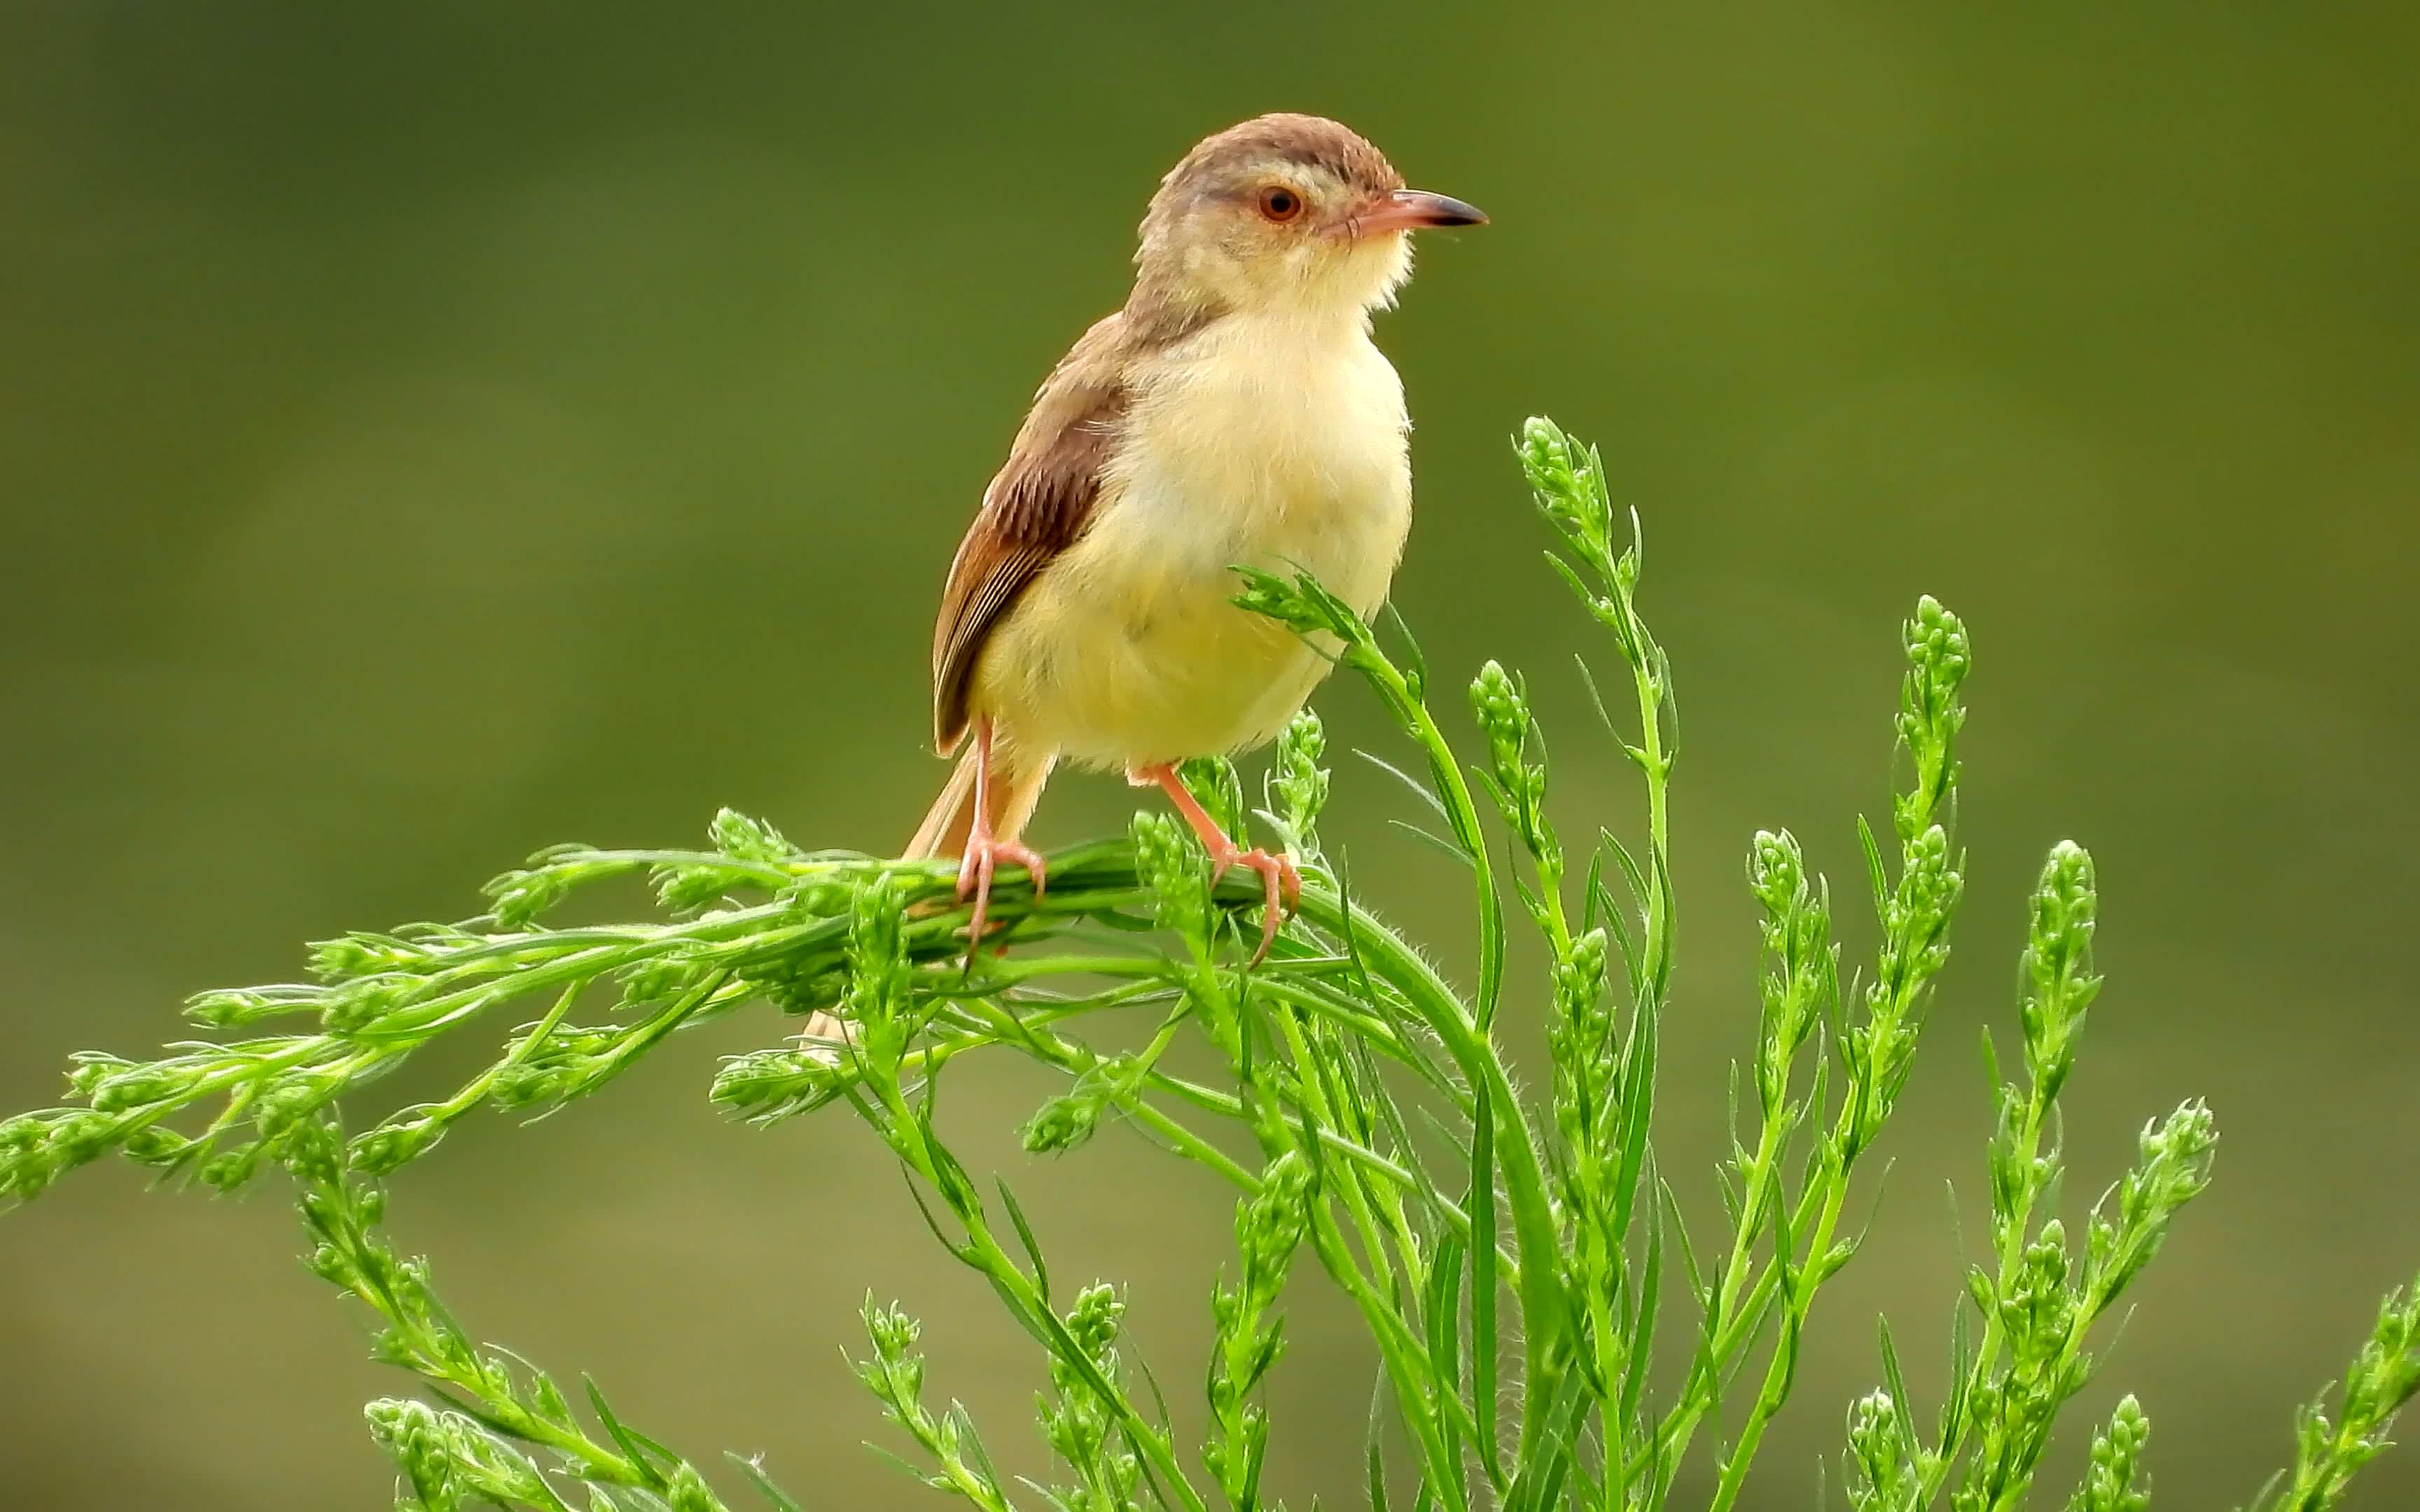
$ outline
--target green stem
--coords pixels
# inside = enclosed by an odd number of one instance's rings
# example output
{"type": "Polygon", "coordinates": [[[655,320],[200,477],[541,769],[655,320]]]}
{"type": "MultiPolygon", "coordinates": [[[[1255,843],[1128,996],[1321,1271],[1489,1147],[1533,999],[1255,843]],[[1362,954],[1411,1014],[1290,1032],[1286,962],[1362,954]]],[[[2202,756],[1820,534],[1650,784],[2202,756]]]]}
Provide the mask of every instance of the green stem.
{"type": "Polygon", "coordinates": [[[453,1098],[432,1110],[432,1116],[442,1121],[450,1121],[473,1109],[500,1077],[535,1054],[560,1025],[587,983],[576,981],[560,994],[554,1005],[509,1054],[461,1088],[453,1098]]]}
{"type": "Polygon", "coordinates": [[[1560,1251],[1542,1158],[1496,1045],[1466,1006],[1419,954],[1356,905],[1348,915],[1335,893],[1306,887],[1302,902],[1304,914],[1331,933],[1350,930],[1371,969],[1398,990],[1436,1038],[1466,1084],[1484,1088],[1496,1131],[1494,1146],[1513,1219],[1515,1291],[1522,1312],[1526,1374],[1518,1462],[1527,1462],[1542,1432],[1562,1366],[1556,1356],[1566,1323],[1559,1271],[1560,1251]]]}
{"type": "MultiPolygon", "coordinates": [[[[1280,1110],[1292,1130],[1304,1139],[1315,1139],[1322,1149],[1334,1151],[1357,1165],[1398,1185],[1402,1190],[1424,1201],[1466,1242],[1471,1237],[1472,1222],[1463,1208],[1440,1193],[1426,1189],[1410,1170],[1332,1129],[1306,1121],[1298,1111],[1289,1114],[1280,1110]]],[[[1156,1071],[1148,1077],[1155,1086],[1209,1112],[1249,1125],[1252,1115],[1239,1098],[1156,1071]]],[[[1499,1245],[1499,1253],[1508,1265],[1514,1263],[1514,1255],[1499,1245]]]]}
{"type": "MultiPolygon", "coordinates": [[[[1804,1250],[1769,1257],[1741,1306],[1717,1325],[1712,1341],[1695,1363],[1682,1394],[1628,1474],[1636,1475],[1652,1464],[1660,1464],[1667,1486],[1676,1474],[1699,1419],[1714,1406],[1721,1392],[1720,1366],[1746,1348],[1786,1269],[1799,1264],[1796,1255],[1819,1258],[1830,1250],[1849,1190],[1851,1168],[1835,1158],[1823,1161],[1822,1183],[1805,1192],[1794,1209],[1791,1233],[1807,1233],[1810,1219],[1815,1227],[1804,1250]]],[[[1787,1375],[1786,1363],[1778,1350],[1767,1367],[1766,1387],[1775,1388],[1787,1375]]],[[[1745,1475],[1748,1456],[1734,1452],[1730,1461],[1745,1475]]],[[[1854,1089],[1844,1108],[1843,1119],[1857,1104],[1854,1089]]],[[[1751,1417],[1752,1431],[1761,1434],[1763,1421],[1751,1417]]]]}
{"type": "MultiPolygon", "coordinates": [[[[2012,1282],[2023,1260],[2036,1194],[2035,1183],[2028,1178],[2016,1201],[1996,1256],[1995,1288],[2003,1290],[2012,1282]]],[[[1917,1508],[1929,1506],[1945,1485],[1972,1428],[1972,1414],[1962,1412],[1946,1426],[1940,1451],[1925,1467],[1919,1480],[1917,1508]]],[[[1978,1392],[1989,1382],[2005,1342],[2006,1329],[1997,1308],[1988,1309],[1985,1331],[1964,1381],[1958,1384],[1958,1399],[1970,1403],[1978,1399],[1978,1392]]],[[[2032,1171],[2051,1104],[2039,1081],[2030,1088],[2026,1114],[2020,1137],[2017,1170],[2032,1171]]],[[[2089,1325],[2091,1314],[2080,1306],[2071,1327],[2067,1350],[2080,1347],[2082,1330],[2089,1325]]]]}
{"type": "MultiPolygon", "coordinates": [[[[1116,1416],[1130,1443],[1150,1465],[1156,1480],[1189,1512],[1207,1512],[1207,1507],[1183,1473],[1167,1441],[1139,1412],[1117,1383],[1108,1378],[1079,1346],[1014,1258],[998,1243],[977,1200],[951,1203],[968,1238],[955,1251],[962,1262],[983,1273],[1018,1313],[1029,1329],[1048,1342],[1051,1351],[1078,1372],[1116,1416]]],[[[907,1105],[894,1076],[869,1079],[885,1116],[883,1131],[893,1149],[926,1184],[949,1201],[955,1184],[942,1178],[921,1119],[907,1105]]]]}

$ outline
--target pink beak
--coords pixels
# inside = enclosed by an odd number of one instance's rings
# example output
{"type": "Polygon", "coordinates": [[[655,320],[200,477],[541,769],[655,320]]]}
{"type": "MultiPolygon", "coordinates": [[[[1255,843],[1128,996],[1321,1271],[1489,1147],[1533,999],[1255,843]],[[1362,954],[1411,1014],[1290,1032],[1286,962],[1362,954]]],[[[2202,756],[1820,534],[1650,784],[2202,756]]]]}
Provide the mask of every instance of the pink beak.
{"type": "Polygon", "coordinates": [[[1395,191],[1377,199],[1370,208],[1345,220],[1342,229],[1350,237],[1419,229],[1484,224],[1489,218],[1473,205],[1439,193],[1409,189],[1395,191]]]}

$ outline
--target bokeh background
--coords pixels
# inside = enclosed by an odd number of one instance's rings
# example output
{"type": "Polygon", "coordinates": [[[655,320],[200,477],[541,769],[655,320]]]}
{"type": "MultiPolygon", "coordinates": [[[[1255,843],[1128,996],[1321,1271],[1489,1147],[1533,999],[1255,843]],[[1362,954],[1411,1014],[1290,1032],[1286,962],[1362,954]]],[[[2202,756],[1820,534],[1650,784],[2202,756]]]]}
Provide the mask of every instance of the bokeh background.
{"type": "MultiPolygon", "coordinates": [[[[1039,375],[1122,292],[1132,227],[1155,178],[1199,135],[1268,107],[1333,113],[1497,224],[1424,246],[1420,277],[1382,328],[1415,409],[1420,513],[1396,596],[1441,671],[1495,655],[1535,671],[1570,823],[1628,813],[1632,795],[1568,668],[1590,634],[1545,573],[1505,437],[1541,409],[1597,440],[1652,542],[1647,605],[1678,663],[1685,727],[1676,823],[1686,924],[1663,1104],[1668,1165],[1705,1211],[1729,1062],[1752,1033],[1751,925],[1737,870],[1750,830],[1787,823],[1858,900],[1853,814],[1886,793],[1897,619],[1926,590],[1966,615],[1978,646],[1963,820],[1973,889],[1862,1258],[1825,1295],[1794,1405],[1767,1446],[1755,1505],[1809,1506],[1886,1311],[1930,1393],[1983,1199],[1981,1025],[2009,1026],[2024,892],[2046,845],[2071,834],[2102,863],[2106,990],[2070,1096],[2071,1212],[2120,1168],[2142,1119],[2206,1093],[2226,1131],[2216,1187],[2184,1217],[2076,1423],[2128,1388],[2148,1402],[2162,1505],[2233,1505],[2288,1451],[2288,1412],[2349,1355],[2382,1290],[2420,1263],[2413,565],[2420,524],[2420,10],[2384,5],[1728,3],[1700,6],[744,7],[8,4],[0,7],[0,1108],[47,1102],[69,1052],[174,1039],[186,992],[294,975],[305,938],[473,909],[476,883],[545,842],[684,843],[726,802],[820,845],[895,845],[942,774],[923,749],[928,623],[945,562],[1039,375]]],[[[756,1449],[815,1507],[912,1505],[924,1496],[859,1443],[885,1432],[841,1362],[869,1288],[926,1315],[936,1390],[966,1397],[1010,1466],[1035,1471],[1032,1350],[935,1249],[872,1141],[836,1115],[758,1134],[720,1124],[703,1097],[715,1057],[782,1032],[763,1014],[680,1041],[604,1100],[528,1130],[480,1119],[400,1180],[395,1218],[476,1331],[607,1384],[629,1417],[695,1454],[756,1449]]],[[[111,1166],[0,1218],[0,1484],[12,1509],[379,1507],[389,1490],[357,1403],[409,1384],[364,1361],[362,1325],[301,1270],[285,1200],[157,1194],[111,1166]]],[[[1126,1280],[1141,1345],[1181,1399],[1198,1371],[1230,1201],[1118,1134],[1037,1169],[1003,1134],[1048,1088],[1006,1067],[965,1067],[952,1103],[970,1148],[1014,1177],[1068,1273],[1126,1280]]],[[[1316,1277],[1297,1286],[1270,1476],[1295,1505],[1352,1504],[1371,1365],[1353,1321],[1316,1277]]],[[[1465,962],[1458,876],[1388,828],[1389,783],[1347,769],[1331,825],[1387,909],[1465,962]]],[[[1077,779],[1051,793],[1038,832],[1057,844],[1121,824],[1123,788],[1077,779]]],[[[1341,746],[1386,742],[1359,688],[1322,695],[1341,746]]],[[[2381,1464],[2358,1504],[2412,1505],[2420,1456],[2381,1464]]],[[[393,1088],[410,1098],[469,1068],[470,1044],[393,1088]]]]}

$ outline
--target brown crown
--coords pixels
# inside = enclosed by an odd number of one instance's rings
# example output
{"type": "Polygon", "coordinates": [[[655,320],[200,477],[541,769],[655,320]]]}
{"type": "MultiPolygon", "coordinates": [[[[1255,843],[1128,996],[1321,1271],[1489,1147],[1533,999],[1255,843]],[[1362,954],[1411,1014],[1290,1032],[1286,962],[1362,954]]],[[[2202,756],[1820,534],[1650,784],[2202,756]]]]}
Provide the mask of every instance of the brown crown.
{"type": "Polygon", "coordinates": [[[1209,137],[1198,144],[1164,180],[1170,188],[1218,180],[1245,164],[1277,160],[1325,170],[1352,186],[1377,194],[1403,188],[1405,182],[1376,147],[1333,119],[1300,114],[1276,113],[1249,119],[1209,137]]]}

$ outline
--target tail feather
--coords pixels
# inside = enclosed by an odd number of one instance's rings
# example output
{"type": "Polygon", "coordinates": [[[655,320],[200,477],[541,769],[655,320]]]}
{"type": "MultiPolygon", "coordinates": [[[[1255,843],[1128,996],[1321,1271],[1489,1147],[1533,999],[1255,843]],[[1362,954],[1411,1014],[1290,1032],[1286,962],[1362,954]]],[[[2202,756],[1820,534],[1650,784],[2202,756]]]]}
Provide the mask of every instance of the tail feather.
{"type": "Polygon", "coordinates": [[[968,742],[949,778],[903,853],[903,859],[916,860],[953,857],[962,855],[972,825],[978,756],[974,743],[968,742]]]}

